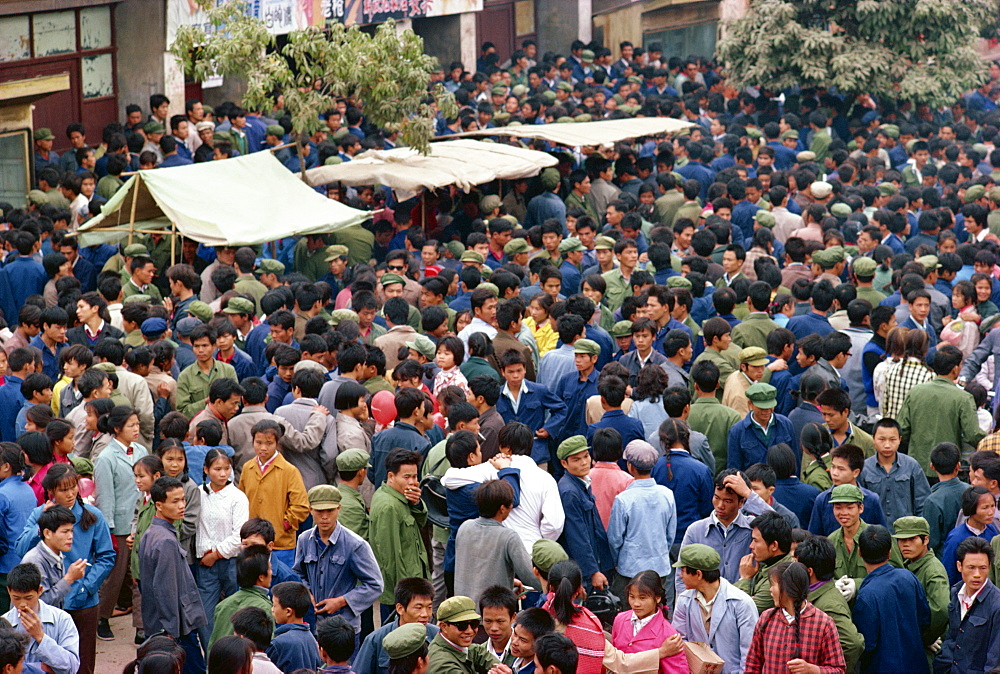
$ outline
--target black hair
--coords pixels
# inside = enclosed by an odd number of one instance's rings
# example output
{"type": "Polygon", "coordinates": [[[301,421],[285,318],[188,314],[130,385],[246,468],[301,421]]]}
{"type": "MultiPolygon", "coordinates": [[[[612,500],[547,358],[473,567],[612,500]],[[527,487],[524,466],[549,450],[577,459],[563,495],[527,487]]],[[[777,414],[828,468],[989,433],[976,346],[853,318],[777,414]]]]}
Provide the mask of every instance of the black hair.
{"type": "MultiPolygon", "coordinates": [[[[809,589],[809,580],[808,571],[804,565],[798,562],[784,561],[773,566],[768,573],[771,583],[777,582],[782,593],[791,598],[794,608],[795,644],[792,654],[792,659],[800,658],[801,651],[800,626],[801,621],[799,619],[803,605],[807,600],[809,589]]],[[[781,614],[777,608],[770,611],[764,628],[777,616],[781,614]]]]}
{"type": "Polygon", "coordinates": [[[157,479],[153,484],[150,490],[150,498],[155,503],[162,503],[166,501],[167,493],[175,489],[179,488],[183,489],[183,484],[179,479],[167,476],[164,476],[157,479]]]}
{"type": "Polygon", "coordinates": [[[246,539],[257,534],[264,540],[266,544],[273,543],[275,539],[275,532],[273,524],[268,520],[261,518],[251,518],[241,526],[240,535],[241,539],[246,539]]]}
{"type": "Polygon", "coordinates": [[[963,514],[968,518],[973,516],[977,510],[980,497],[990,493],[986,488],[979,486],[971,486],[963,491],[961,499],[961,509],[963,514]]]}
{"type": "Polygon", "coordinates": [[[253,642],[240,636],[234,635],[226,635],[216,640],[209,651],[207,659],[207,674],[232,674],[245,672],[252,660],[254,651],[253,642]]]}
{"type": "Polygon", "coordinates": [[[812,570],[818,581],[828,581],[834,578],[836,563],[836,551],[832,542],[825,536],[811,536],[797,545],[794,555],[797,561],[812,570]]]}
{"type": "Polygon", "coordinates": [[[519,602],[517,597],[511,589],[502,585],[497,585],[486,588],[479,597],[479,604],[480,612],[483,613],[485,608],[497,608],[506,610],[512,619],[517,613],[519,602]]]}
{"type": "Polygon", "coordinates": [[[961,460],[961,452],[956,444],[948,442],[937,443],[930,453],[930,462],[933,469],[938,473],[944,475],[948,475],[954,473],[957,469],[961,460]]]}
{"type": "Polygon", "coordinates": [[[53,505],[38,515],[37,521],[39,536],[44,538],[44,531],[48,530],[54,532],[60,527],[67,524],[72,525],[76,524],[76,517],[69,508],[61,505],[53,505]]]}
{"type": "Polygon", "coordinates": [[[582,574],[579,566],[574,560],[565,560],[556,563],[549,571],[548,581],[554,592],[554,596],[551,605],[550,611],[558,623],[564,625],[569,625],[581,608],[574,603],[574,598],[582,586],[582,574]]]}
{"type": "Polygon", "coordinates": [[[403,465],[416,465],[419,469],[423,456],[418,452],[401,448],[395,448],[389,452],[385,459],[386,473],[397,473],[403,465]]]}
{"type": "Polygon", "coordinates": [[[292,610],[295,616],[300,619],[306,615],[312,603],[309,590],[303,583],[295,581],[287,581],[278,584],[271,588],[271,595],[278,600],[279,604],[284,608],[292,610]]]}
{"type": "Polygon", "coordinates": [[[571,640],[563,634],[553,632],[544,635],[535,641],[534,648],[536,658],[543,668],[554,667],[562,674],[576,674],[579,658],[577,648],[571,640]]]}
{"type": "Polygon", "coordinates": [[[273,619],[269,613],[256,606],[248,606],[238,610],[231,616],[230,621],[236,634],[243,637],[253,643],[256,651],[265,651],[271,642],[274,627],[273,619]]]}
{"type": "Polygon", "coordinates": [[[791,547],[791,527],[787,520],[778,513],[770,511],[756,517],[751,523],[751,527],[758,530],[766,544],[777,543],[782,554],[787,554],[791,547]]]}
{"type": "Polygon", "coordinates": [[[354,654],[355,642],[355,635],[353,627],[341,615],[335,615],[318,622],[316,629],[316,640],[320,648],[325,652],[327,656],[335,662],[345,662],[354,654]]]}
{"type": "Polygon", "coordinates": [[[984,554],[987,556],[990,568],[994,566],[995,552],[989,542],[979,537],[972,537],[970,536],[958,544],[955,554],[957,562],[964,563],[965,557],[969,554],[984,554]]]}
{"type": "Polygon", "coordinates": [[[37,591],[40,589],[42,582],[40,570],[35,564],[29,563],[22,563],[13,567],[6,577],[6,589],[24,593],[37,591]]]}
{"type": "Polygon", "coordinates": [[[552,617],[548,612],[541,608],[535,607],[531,607],[518,612],[514,621],[514,625],[521,627],[531,635],[536,640],[545,635],[554,632],[555,628],[555,624],[552,617]]]}
{"type": "Polygon", "coordinates": [[[498,446],[504,448],[510,449],[512,455],[519,455],[526,456],[530,455],[533,447],[533,433],[527,425],[519,422],[509,422],[502,427],[497,435],[498,446]]]}
{"type": "Polygon", "coordinates": [[[871,525],[860,532],[858,540],[858,548],[861,558],[868,564],[880,564],[886,562],[889,557],[892,547],[892,538],[889,532],[885,527],[878,525],[871,525]]]}
{"type": "Polygon", "coordinates": [[[480,517],[491,518],[495,516],[503,506],[513,507],[514,491],[510,484],[500,479],[484,481],[474,490],[474,498],[480,517]]]}

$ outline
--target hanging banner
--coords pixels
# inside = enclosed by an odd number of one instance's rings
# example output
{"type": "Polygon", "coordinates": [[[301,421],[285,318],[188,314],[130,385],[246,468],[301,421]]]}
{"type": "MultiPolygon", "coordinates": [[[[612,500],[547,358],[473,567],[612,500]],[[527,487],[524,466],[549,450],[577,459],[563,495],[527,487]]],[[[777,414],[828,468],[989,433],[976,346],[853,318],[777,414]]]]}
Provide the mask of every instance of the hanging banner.
{"type": "Polygon", "coordinates": [[[397,20],[443,16],[483,10],[483,0],[323,0],[327,21],[337,21],[348,25],[381,23],[389,19],[397,20]]]}

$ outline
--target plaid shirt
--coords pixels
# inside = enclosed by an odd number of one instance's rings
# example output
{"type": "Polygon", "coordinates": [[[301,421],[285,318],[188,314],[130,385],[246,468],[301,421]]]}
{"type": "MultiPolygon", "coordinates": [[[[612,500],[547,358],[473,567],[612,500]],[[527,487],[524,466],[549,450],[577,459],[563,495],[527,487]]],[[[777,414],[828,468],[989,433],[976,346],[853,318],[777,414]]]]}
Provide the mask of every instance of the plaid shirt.
{"type": "Polygon", "coordinates": [[[991,451],[1000,454],[1000,429],[981,440],[977,448],[978,451],[991,451]]]}
{"type": "Polygon", "coordinates": [[[780,608],[769,609],[763,613],[755,628],[753,637],[746,659],[745,674],[786,674],[788,670],[787,661],[797,658],[818,666],[823,674],[845,674],[846,664],[840,644],[836,626],[832,619],[807,601],[799,614],[799,635],[796,643],[796,624],[789,624],[780,608]]]}
{"type": "Polygon", "coordinates": [[[909,390],[914,386],[930,381],[934,376],[933,372],[920,360],[912,358],[907,358],[899,362],[890,363],[885,374],[884,393],[881,409],[882,417],[895,419],[909,390]]]}

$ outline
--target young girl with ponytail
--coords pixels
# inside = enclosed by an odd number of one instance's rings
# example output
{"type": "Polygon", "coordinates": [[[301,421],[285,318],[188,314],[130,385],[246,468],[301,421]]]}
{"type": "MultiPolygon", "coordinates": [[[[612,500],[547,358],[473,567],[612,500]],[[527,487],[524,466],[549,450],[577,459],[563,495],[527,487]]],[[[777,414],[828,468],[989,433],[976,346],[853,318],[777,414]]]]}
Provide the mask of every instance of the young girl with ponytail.
{"type": "Polygon", "coordinates": [[[96,660],[96,643],[99,612],[99,589],[114,567],[116,556],[109,527],[99,508],[84,503],[78,489],[79,475],[70,463],[56,463],[49,470],[42,483],[48,498],[46,504],[35,508],[28,519],[16,544],[16,555],[20,558],[40,541],[37,519],[49,504],[67,506],[76,517],[72,547],[65,555],[64,564],[66,568],[79,559],[86,559],[90,564],[83,578],[75,581],[63,601],[63,609],[69,613],[78,629],[80,640],[80,674],[93,674],[96,660]]]}
{"type": "Polygon", "coordinates": [[[745,674],[802,674],[817,671],[827,674],[846,672],[846,664],[840,645],[836,626],[831,618],[811,604],[807,599],[809,592],[809,576],[806,567],[800,563],[787,561],[776,564],[769,572],[771,595],[776,606],[764,612],[757,623],[747,656],[745,674]]]}

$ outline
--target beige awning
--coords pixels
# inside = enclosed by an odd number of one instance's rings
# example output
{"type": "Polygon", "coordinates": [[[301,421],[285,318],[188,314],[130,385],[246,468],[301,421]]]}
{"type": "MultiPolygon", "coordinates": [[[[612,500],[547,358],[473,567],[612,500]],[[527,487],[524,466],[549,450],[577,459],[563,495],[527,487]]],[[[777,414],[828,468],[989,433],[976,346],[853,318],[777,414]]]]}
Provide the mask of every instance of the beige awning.
{"type": "Polygon", "coordinates": [[[449,139],[466,137],[511,136],[523,138],[542,139],[554,143],[571,147],[608,145],[613,143],[643,136],[653,136],[676,133],[683,129],[697,126],[693,123],[668,117],[648,117],[588,122],[570,122],[534,125],[521,125],[482,129],[448,136],[449,139]]]}
{"type": "Polygon", "coordinates": [[[509,180],[529,177],[537,174],[543,169],[556,164],[558,160],[546,153],[497,143],[468,139],[460,139],[432,144],[430,154],[422,155],[411,148],[398,148],[386,151],[370,150],[355,157],[352,161],[309,169],[305,174],[310,185],[320,185],[337,182],[350,186],[385,185],[391,188],[399,200],[406,200],[424,191],[454,185],[467,192],[477,185],[500,179],[509,180]]]}

